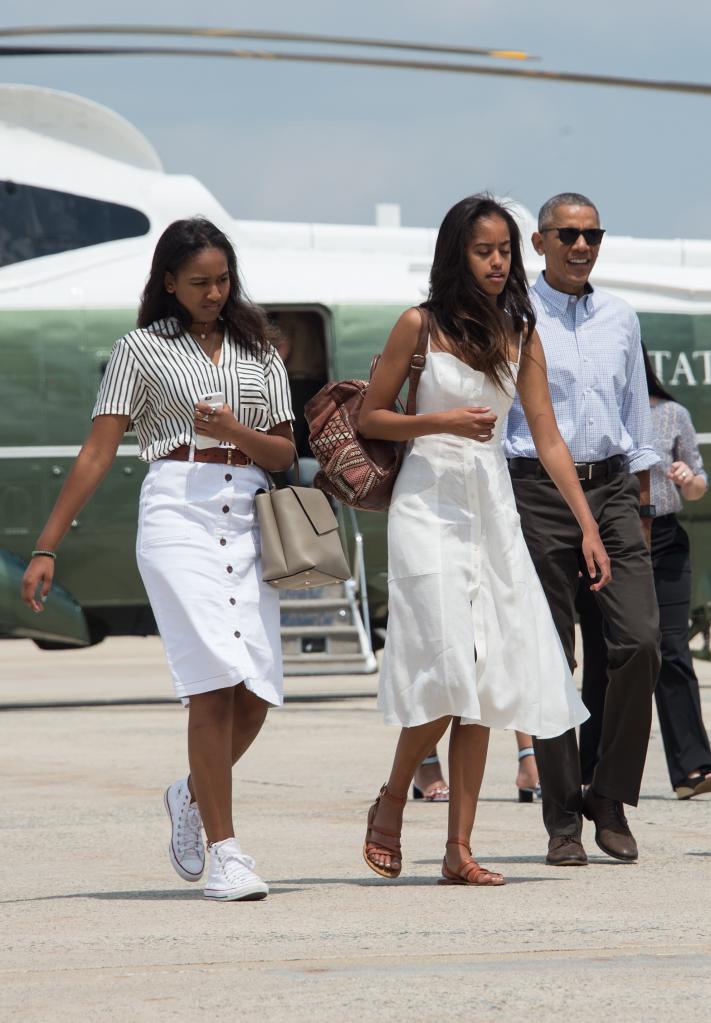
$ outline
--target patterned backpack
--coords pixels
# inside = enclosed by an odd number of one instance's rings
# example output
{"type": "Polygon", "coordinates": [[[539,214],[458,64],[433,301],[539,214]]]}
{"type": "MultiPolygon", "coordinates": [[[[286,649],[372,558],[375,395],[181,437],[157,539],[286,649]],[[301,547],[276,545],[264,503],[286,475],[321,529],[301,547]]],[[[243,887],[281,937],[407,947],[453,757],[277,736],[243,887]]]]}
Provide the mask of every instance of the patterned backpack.
{"type": "MultiPolygon", "coordinates": [[[[361,379],[327,383],[306,405],[304,412],[310,429],[309,442],[313,453],[321,468],[314,478],[314,485],[339,501],[360,510],[378,511],[387,510],[393,487],[404,456],[405,442],[364,438],[358,433],[358,420],[369,382],[361,379]]],[[[411,360],[405,415],[415,415],[417,389],[420,376],[425,364],[429,330],[429,315],[426,309],[419,307],[422,321],[417,346],[411,360]]],[[[370,379],[380,359],[379,354],[371,360],[370,379]]],[[[403,412],[399,400],[396,407],[403,412]]]]}

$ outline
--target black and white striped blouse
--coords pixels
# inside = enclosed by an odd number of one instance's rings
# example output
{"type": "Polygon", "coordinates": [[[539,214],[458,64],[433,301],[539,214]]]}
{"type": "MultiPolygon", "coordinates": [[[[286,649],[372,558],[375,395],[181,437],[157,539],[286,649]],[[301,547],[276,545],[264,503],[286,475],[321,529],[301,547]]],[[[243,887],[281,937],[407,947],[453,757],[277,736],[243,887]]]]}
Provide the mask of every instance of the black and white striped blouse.
{"type": "Polygon", "coordinates": [[[176,447],[194,442],[193,421],[195,404],[207,393],[223,392],[238,421],[251,428],[265,432],[280,423],[293,421],[287,371],[276,349],[272,348],[264,355],[257,355],[225,334],[218,365],[213,364],[189,332],[169,337],[176,325],[159,321],[146,328],[135,329],[116,341],[99,390],[91,418],[106,414],[129,415],[136,433],[142,459],[149,462],[163,457],[176,447]]]}

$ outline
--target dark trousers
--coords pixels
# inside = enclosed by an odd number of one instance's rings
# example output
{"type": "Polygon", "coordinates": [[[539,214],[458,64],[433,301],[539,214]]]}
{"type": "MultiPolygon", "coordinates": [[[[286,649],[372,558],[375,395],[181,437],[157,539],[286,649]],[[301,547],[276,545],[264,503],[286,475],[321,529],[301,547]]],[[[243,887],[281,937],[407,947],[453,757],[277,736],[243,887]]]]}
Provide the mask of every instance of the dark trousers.
{"type": "MultiPolygon", "coordinates": [[[[660,616],[662,662],[655,693],[657,709],[671,784],[675,788],[691,773],[699,768],[711,770],[711,749],[702,717],[699,689],[688,644],[688,627],[691,590],[691,574],[688,536],[674,515],[665,515],[654,521],[652,532],[652,563],[660,616]]],[[[602,621],[596,606],[583,593],[579,593],[578,609],[583,637],[584,664],[583,677],[583,699],[592,715],[581,727],[580,740],[581,775],[584,784],[592,780],[602,728],[601,710],[607,683],[605,656],[606,647],[602,630],[602,621]]]]}
{"type": "MultiPolygon", "coordinates": [[[[604,620],[609,682],[605,698],[598,760],[592,784],[599,795],[633,805],[637,804],[650,732],[652,696],[659,669],[659,619],[649,553],[645,546],[638,516],[639,488],[637,477],[621,472],[606,481],[582,484],[612,563],[613,580],[594,597],[604,620]]],[[[587,572],[581,557],[581,530],[551,480],[513,478],[513,486],[523,532],[550,607],[571,670],[574,663],[575,598],[580,570],[587,572]]],[[[550,835],[577,834],[581,828],[581,776],[575,729],[557,738],[534,741],[542,789],[544,823],[550,835]]]]}
{"type": "Polygon", "coordinates": [[[583,785],[591,785],[598,759],[605,699],[608,681],[607,668],[607,645],[605,640],[603,619],[594,596],[583,578],[580,582],[576,596],[575,606],[578,614],[582,641],[582,699],[591,716],[580,725],[579,742],[581,777],[583,785]]]}

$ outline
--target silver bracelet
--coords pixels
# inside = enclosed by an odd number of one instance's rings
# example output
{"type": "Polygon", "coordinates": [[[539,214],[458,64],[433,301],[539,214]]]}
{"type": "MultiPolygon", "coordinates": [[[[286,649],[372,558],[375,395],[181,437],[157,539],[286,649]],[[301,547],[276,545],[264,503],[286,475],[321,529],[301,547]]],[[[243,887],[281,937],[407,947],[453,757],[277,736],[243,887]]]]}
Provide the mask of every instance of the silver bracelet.
{"type": "Polygon", "coordinates": [[[44,556],[52,558],[54,561],[56,558],[56,552],[48,550],[42,549],[36,549],[31,552],[31,557],[44,556]]]}

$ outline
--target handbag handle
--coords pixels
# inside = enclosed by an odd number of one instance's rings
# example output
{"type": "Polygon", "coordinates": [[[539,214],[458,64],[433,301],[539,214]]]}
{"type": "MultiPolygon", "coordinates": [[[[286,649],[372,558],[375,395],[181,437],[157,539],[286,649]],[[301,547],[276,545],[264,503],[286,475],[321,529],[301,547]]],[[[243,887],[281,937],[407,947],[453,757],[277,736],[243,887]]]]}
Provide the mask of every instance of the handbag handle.
{"type": "Polygon", "coordinates": [[[426,354],[430,331],[430,322],[429,311],[420,305],[421,325],[417,345],[411,359],[408,386],[408,394],[405,414],[414,416],[416,409],[416,396],[420,377],[426,363],[426,354]]]}

